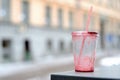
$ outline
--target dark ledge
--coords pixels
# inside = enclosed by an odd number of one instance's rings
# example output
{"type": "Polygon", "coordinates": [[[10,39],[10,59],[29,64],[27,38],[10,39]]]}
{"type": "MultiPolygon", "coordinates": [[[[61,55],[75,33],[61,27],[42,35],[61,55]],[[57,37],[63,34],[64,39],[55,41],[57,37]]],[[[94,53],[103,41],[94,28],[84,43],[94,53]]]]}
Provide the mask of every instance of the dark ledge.
{"type": "Polygon", "coordinates": [[[92,72],[78,72],[72,71],[57,73],[51,74],[51,80],[120,80],[120,67],[108,67],[104,68],[99,68],[94,70],[96,71],[92,72]]]}

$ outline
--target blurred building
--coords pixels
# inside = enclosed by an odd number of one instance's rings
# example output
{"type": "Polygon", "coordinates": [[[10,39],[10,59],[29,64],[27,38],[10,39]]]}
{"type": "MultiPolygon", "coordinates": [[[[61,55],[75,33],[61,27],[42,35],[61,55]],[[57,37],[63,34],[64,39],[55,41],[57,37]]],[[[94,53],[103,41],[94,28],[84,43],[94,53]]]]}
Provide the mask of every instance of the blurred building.
{"type": "Polygon", "coordinates": [[[120,1],[118,0],[110,0],[112,1],[106,0],[0,0],[0,61],[14,61],[35,60],[39,60],[41,56],[49,54],[60,54],[65,53],[63,54],[70,53],[71,51],[71,46],[72,44],[71,39],[71,35],[70,35],[72,30],[85,30],[88,12],[90,8],[91,4],[93,7],[93,13],[90,26],[89,29],[91,31],[97,31],[100,33],[101,39],[100,44],[103,49],[110,45],[119,46],[119,44],[117,43],[120,39],[118,39],[118,35],[120,38],[120,31],[119,33],[120,27],[120,18],[119,14],[120,8],[120,1]],[[112,41],[114,43],[110,43],[114,36],[117,39],[113,38],[117,41],[112,41]]]}
{"type": "Polygon", "coordinates": [[[81,28],[85,29],[87,18],[87,16],[89,12],[90,6],[93,6],[93,11],[91,19],[91,22],[89,28],[90,31],[98,31],[100,36],[99,35],[100,41],[99,40],[100,46],[100,48],[105,49],[107,49],[120,48],[120,30],[119,32],[120,28],[120,14],[119,16],[120,12],[120,0],[110,0],[112,1],[106,0],[77,0],[78,2],[81,1],[79,5],[78,3],[78,8],[80,9],[78,13],[78,14],[82,16],[79,16],[78,23],[82,23],[77,26],[82,26],[81,28]]]}
{"type": "Polygon", "coordinates": [[[73,27],[74,23],[74,19],[73,14],[74,16],[75,8],[74,1],[72,0],[71,1],[67,0],[63,1],[64,0],[0,0],[0,57],[1,61],[15,61],[34,60],[39,60],[41,56],[50,54],[51,55],[64,53],[65,54],[70,53],[71,49],[71,44],[72,44],[70,35],[70,31],[73,27]]]}

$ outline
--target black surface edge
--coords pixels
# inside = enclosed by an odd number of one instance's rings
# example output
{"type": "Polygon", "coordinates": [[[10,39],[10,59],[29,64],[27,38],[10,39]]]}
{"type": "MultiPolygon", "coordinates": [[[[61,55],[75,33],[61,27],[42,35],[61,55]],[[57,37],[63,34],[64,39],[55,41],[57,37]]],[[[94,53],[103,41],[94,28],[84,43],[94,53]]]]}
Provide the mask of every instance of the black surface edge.
{"type": "Polygon", "coordinates": [[[71,76],[65,75],[63,75],[51,74],[51,80],[120,80],[120,79],[115,79],[107,78],[103,78],[91,77],[85,77],[77,76],[73,76],[69,75],[71,76]]]}

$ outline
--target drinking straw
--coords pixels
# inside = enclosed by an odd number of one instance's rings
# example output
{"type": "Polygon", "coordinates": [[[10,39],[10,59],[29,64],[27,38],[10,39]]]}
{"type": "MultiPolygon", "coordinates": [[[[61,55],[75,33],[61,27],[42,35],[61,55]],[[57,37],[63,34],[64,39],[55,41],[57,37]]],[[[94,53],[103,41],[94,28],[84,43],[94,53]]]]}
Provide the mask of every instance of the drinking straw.
{"type": "MultiPolygon", "coordinates": [[[[86,25],[86,31],[88,34],[88,26],[89,28],[91,18],[92,12],[93,7],[91,5],[90,10],[88,14],[88,17],[86,25]]],[[[83,38],[82,43],[82,47],[81,45],[79,58],[80,59],[80,57],[82,54],[83,50],[86,37],[86,34],[83,38]]],[[[80,61],[80,60],[79,60],[79,61],[80,61]]]]}
{"type": "Polygon", "coordinates": [[[89,28],[91,18],[92,12],[93,7],[91,6],[88,16],[87,22],[86,25],[86,30],[88,33],[88,26],[89,28]]]}

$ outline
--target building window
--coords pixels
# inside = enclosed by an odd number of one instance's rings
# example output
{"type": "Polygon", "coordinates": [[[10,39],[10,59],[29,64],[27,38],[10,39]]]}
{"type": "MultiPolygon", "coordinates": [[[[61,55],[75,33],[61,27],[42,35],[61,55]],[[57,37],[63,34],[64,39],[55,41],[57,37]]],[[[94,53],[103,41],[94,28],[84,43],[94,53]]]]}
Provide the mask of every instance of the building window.
{"type": "Polygon", "coordinates": [[[11,41],[6,39],[2,41],[2,47],[3,55],[3,59],[8,62],[12,60],[11,57],[11,41]]]}
{"type": "MultiPolygon", "coordinates": [[[[83,19],[83,30],[85,30],[87,25],[88,16],[85,12],[83,19]]],[[[91,18],[90,25],[88,26],[91,26],[87,28],[90,30],[93,30],[95,25],[93,24],[95,24],[94,21],[94,17],[92,15],[91,18]]]]}
{"type": "Polygon", "coordinates": [[[104,16],[101,16],[100,23],[100,32],[101,40],[100,38],[101,42],[100,40],[101,48],[101,49],[105,49],[105,40],[104,42],[105,36],[105,29],[106,21],[104,16]]]}
{"type": "Polygon", "coordinates": [[[108,2],[108,6],[112,8],[113,8],[114,3],[113,0],[109,1],[106,2],[108,2]]]}
{"type": "Polygon", "coordinates": [[[72,44],[72,40],[70,43],[70,51],[72,54],[73,45],[72,44]]]}
{"type": "Polygon", "coordinates": [[[62,9],[59,9],[58,12],[58,22],[59,24],[58,23],[60,30],[63,26],[63,13],[62,9]]]}
{"type": "Polygon", "coordinates": [[[60,41],[60,51],[64,51],[64,42],[62,41],[60,41]]]}
{"type": "Polygon", "coordinates": [[[120,29],[120,23],[118,23],[118,29],[120,29]]]}
{"type": "Polygon", "coordinates": [[[102,4],[103,0],[98,0],[98,3],[101,4],[102,4]]]}
{"type": "Polygon", "coordinates": [[[87,18],[87,14],[85,13],[83,17],[83,30],[85,30],[86,26],[87,18]]]}
{"type": "Polygon", "coordinates": [[[69,24],[71,30],[73,26],[73,13],[71,12],[69,12],[69,24]]]}
{"type": "Polygon", "coordinates": [[[47,42],[47,48],[50,52],[52,49],[52,42],[53,41],[49,40],[47,42]]]}
{"type": "Polygon", "coordinates": [[[92,32],[95,26],[95,21],[94,23],[95,19],[92,15],[91,17],[90,28],[90,29],[92,32]]]}
{"type": "Polygon", "coordinates": [[[30,42],[27,40],[25,40],[24,45],[24,53],[25,57],[24,55],[24,60],[26,60],[27,61],[32,59],[30,46],[30,42]]]}
{"type": "Polygon", "coordinates": [[[10,19],[10,1],[12,0],[2,0],[2,7],[0,11],[0,16],[4,18],[3,19],[6,21],[9,21],[10,19]]]}
{"type": "Polygon", "coordinates": [[[23,24],[24,23],[28,23],[29,19],[29,3],[30,2],[26,1],[23,0],[22,5],[22,17],[21,15],[22,19],[23,24]]]}
{"type": "Polygon", "coordinates": [[[46,19],[47,27],[50,27],[51,19],[51,9],[48,5],[46,8],[46,19]]]}

